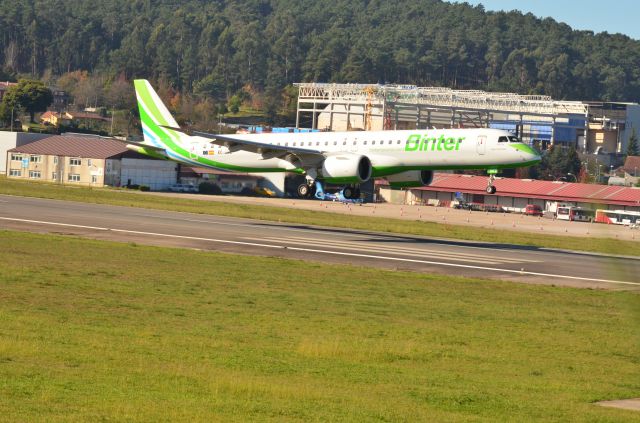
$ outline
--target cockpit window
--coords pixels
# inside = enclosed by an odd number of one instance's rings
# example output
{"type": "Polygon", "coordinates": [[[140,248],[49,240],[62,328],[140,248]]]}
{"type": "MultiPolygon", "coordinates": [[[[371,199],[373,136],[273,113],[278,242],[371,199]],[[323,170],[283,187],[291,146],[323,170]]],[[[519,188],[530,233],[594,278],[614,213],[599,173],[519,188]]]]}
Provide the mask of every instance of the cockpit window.
{"type": "Polygon", "coordinates": [[[508,137],[504,136],[502,136],[498,138],[498,141],[499,143],[504,142],[509,142],[508,137]]]}
{"type": "Polygon", "coordinates": [[[514,136],[510,136],[509,139],[510,142],[521,142],[518,138],[514,136]]]}

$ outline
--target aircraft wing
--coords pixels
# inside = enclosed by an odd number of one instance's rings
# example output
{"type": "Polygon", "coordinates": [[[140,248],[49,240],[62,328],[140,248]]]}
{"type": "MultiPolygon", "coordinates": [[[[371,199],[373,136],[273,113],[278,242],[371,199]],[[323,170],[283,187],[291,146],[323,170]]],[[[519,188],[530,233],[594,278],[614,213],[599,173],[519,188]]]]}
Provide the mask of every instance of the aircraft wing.
{"type": "MultiPolygon", "coordinates": [[[[189,135],[197,136],[209,139],[212,144],[227,147],[231,152],[243,150],[260,154],[264,156],[275,157],[282,156],[289,154],[312,156],[326,156],[322,150],[306,148],[301,148],[290,146],[277,145],[255,141],[244,140],[230,134],[213,134],[197,131],[192,131],[189,135]]],[[[176,128],[163,126],[165,128],[184,133],[180,128],[176,128]]]]}

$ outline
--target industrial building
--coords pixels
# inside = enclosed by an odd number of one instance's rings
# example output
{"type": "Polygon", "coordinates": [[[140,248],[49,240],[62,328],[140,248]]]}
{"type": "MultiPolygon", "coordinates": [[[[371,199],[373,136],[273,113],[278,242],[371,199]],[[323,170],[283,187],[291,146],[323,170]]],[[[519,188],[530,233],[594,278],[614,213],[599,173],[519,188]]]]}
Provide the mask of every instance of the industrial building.
{"type": "Polygon", "coordinates": [[[170,161],[152,159],[129,150],[123,142],[87,135],[52,135],[9,149],[6,153],[6,173],[9,178],[27,179],[58,183],[68,185],[81,185],[98,187],[109,186],[145,185],[154,190],[163,190],[177,181],[177,163],[170,161]]]}
{"type": "Polygon", "coordinates": [[[456,201],[492,205],[498,205],[507,210],[521,212],[527,204],[539,205],[543,210],[555,212],[558,205],[564,205],[580,207],[589,210],[604,209],[634,211],[640,211],[640,188],[601,185],[555,181],[544,181],[527,179],[497,178],[494,183],[497,189],[496,195],[486,195],[486,177],[460,174],[435,173],[433,183],[427,186],[395,191],[385,184],[378,185],[378,195],[381,200],[398,204],[447,206],[456,201]]]}
{"type": "Polygon", "coordinates": [[[553,144],[572,145],[584,153],[614,154],[624,152],[633,128],[640,134],[640,105],[633,103],[568,101],[559,101],[543,95],[522,95],[510,93],[493,93],[477,90],[456,90],[439,87],[419,87],[411,85],[389,85],[300,83],[295,125],[334,131],[357,130],[414,129],[466,127],[489,127],[508,130],[519,136],[525,141],[544,150],[553,144]]]}

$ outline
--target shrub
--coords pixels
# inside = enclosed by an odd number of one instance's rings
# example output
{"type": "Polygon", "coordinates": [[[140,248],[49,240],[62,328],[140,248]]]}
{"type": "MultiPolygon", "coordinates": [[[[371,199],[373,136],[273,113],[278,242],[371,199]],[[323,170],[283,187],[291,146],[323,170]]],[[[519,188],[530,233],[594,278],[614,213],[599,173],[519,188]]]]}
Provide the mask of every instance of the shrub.
{"type": "Polygon", "coordinates": [[[220,187],[216,184],[209,182],[203,182],[199,184],[199,192],[203,194],[207,194],[218,195],[222,194],[220,187]]]}

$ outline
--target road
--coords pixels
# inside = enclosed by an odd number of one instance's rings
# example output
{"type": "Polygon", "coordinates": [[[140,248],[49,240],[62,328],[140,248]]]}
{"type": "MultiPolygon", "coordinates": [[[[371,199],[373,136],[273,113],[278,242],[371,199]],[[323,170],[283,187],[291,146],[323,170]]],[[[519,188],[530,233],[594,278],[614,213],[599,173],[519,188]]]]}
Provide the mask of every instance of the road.
{"type": "Polygon", "coordinates": [[[509,280],[520,282],[594,288],[640,290],[640,258],[616,257],[574,252],[554,251],[532,247],[452,240],[282,223],[245,219],[82,203],[24,197],[0,196],[0,229],[76,235],[96,239],[257,255],[282,257],[331,263],[476,277],[509,280]]]}

